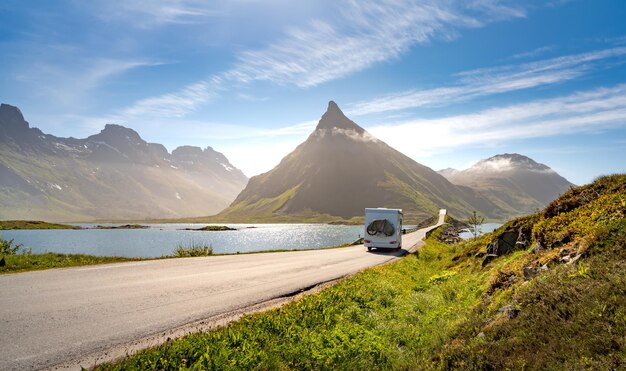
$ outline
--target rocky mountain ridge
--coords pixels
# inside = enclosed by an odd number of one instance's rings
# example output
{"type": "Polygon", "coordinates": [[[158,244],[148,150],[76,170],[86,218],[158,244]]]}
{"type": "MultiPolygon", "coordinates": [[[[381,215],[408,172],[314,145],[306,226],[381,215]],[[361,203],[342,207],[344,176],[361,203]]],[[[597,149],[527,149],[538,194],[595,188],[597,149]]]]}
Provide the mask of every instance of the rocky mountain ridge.
{"type": "Polygon", "coordinates": [[[182,146],[169,153],[163,145],[144,141],[136,131],[119,125],[107,124],[101,132],[83,139],[55,137],[30,126],[17,107],[2,103],[0,111],[0,188],[3,192],[0,196],[0,218],[38,218],[50,220],[88,220],[100,218],[167,218],[200,215],[218,212],[229,204],[246,184],[247,177],[231,164],[225,156],[209,147],[205,148],[182,146]]]}

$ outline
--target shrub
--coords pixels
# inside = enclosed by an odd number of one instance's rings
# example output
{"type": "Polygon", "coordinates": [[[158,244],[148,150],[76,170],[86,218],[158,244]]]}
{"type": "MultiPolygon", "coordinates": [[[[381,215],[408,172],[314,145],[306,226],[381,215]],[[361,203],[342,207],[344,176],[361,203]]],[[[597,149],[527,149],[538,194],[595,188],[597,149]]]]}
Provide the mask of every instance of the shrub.
{"type": "Polygon", "coordinates": [[[209,244],[209,246],[199,243],[192,242],[189,246],[180,245],[174,250],[173,255],[175,257],[191,257],[208,256],[213,255],[213,248],[209,244]]]}
{"type": "Polygon", "coordinates": [[[13,239],[9,240],[4,240],[0,234],[0,255],[4,256],[5,255],[14,255],[18,253],[22,250],[23,246],[22,244],[15,244],[13,239]]]}

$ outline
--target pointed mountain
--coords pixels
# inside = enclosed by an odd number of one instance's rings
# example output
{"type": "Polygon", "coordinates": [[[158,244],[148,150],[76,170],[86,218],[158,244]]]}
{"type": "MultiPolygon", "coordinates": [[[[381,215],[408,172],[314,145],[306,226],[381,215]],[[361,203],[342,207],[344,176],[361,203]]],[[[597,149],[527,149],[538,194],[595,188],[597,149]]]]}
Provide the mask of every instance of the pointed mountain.
{"type": "Polygon", "coordinates": [[[258,220],[288,216],[298,216],[302,217],[320,215],[339,217],[346,219],[362,215],[366,207],[402,208],[409,218],[416,219],[433,216],[439,208],[447,208],[451,214],[460,217],[468,216],[473,209],[493,217],[499,217],[498,208],[491,202],[468,188],[455,186],[433,170],[414,161],[376,138],[344,115],[337,105],[331,101],[313,133],[271,171],[251,178],[247,186],[227,209],[220,213],[216,218],[258,220]]]}
{"type": "Polygon", "coordinates": [[[174,218],[205,215],[217,212],[228,206],[245,186],[248,178],[231,164],[225,156],[209,147],[203,150],[198,147],[181,146],[170,154],[162,144],[148,143],[134,130],[118,125],[108,125],[99,133],[84,139],[62,138],[42,133],[39,129],[30,127],[17,107],[1,104],[0,109],[0,219],[42,219],[54,221],[108,219],[174,218]]]}
{"type": "Polygon", "coordinates": [[[520,154],[506,154],[497,155],[480,161],[469,168],[464,170],[444,169],[439,172],[454,184],[470,187],[483,194],[502,208],[514,215],[524,215],[543,208],[553,200],[574,185],[549,167],[520,154]]]}

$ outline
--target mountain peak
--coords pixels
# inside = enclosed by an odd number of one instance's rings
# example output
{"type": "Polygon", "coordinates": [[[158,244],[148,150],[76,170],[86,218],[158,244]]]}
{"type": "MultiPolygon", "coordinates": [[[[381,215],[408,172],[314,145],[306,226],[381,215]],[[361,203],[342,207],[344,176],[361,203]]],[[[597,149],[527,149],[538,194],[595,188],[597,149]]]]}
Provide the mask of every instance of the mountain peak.
{"type": "Polygon", "coordinates": [[[125,127],[121,125],[113,124],[106,124],[104,129],[102,130],[100,134],[118,135],[120,136],[122,135],[127,136],[133,139],[140,139],[139,134],[135,130],[125,127]]]}
{"type": "Polygon", "coordinates": [[[97,141],[101,141],[109,144],[132,143],[141,144],[145,144],[145,141],[141,138],[137,132],[132,129],[120,125],[114,124],[106,124],[99,134],[93,135],[87,138],[88,140],[97,141]]]}
{"type": "Polygon", "coordinates": [[[475,164],[472,168],[476,168],[483,171],[500,172],[514,170],[519,170],[523,169],[537,171],[550,171],[551,169],[546,165],[538,163],[526,156],[515,153],[510,154],[506,153],[504,154],[499,154],[486,159],[482,160],[475,164]]]}
{"type": "Polygon", "coordinates": [[[340,129],[346,131],[354,131],[359,134],[362,134],[366,131],[347,117],[345,115],[334,101],[329,101],[327,111],[323,115],[318,124],[315,131],[327,130],[340,129]]]}
{"type": "Polygon", "coordinates": [[[0,124],[9,128],[13,130],[29,130],[29,125],[24,119],[22,113],[19,108],[11,105],[2,103],[0,106],[0,124]]]}

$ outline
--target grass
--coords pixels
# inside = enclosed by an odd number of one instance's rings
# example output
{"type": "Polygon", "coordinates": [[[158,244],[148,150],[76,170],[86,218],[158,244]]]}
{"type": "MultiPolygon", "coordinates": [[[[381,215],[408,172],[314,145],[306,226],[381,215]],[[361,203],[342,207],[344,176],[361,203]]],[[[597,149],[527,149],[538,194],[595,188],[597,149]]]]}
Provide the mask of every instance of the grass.
{"type": "Polygon", "coordinates": [[[247,316],[222,328],[173,340],[125,359],[118,363],[101,365],[100,370],[178,369],[447,369],[480,370],[505,369],[618,369],[626,367],[626,198],[626,175],[600,178],[591,185],[570,191],[541,213],[507,223],[497,231],[458,244],[448,245],[436,241],[437,231],[432,234],[420,252],[391,264],[362,271],[329,288],[268,312],[247,316]],[[474,256],[507,229],[520,228],[525,232],[532,231],[532,244],[543,244],[543,252],[532,253],[528,247],[499,257],[483,267],[481,258],[474,256]],[[523,270],[544,265],[549,268],[533,278],[524,278],[523,270]],[[580,258],[575,264],[563,264],[561,257],[564,251],[580,258]]]}
{"type": "Polygon", "coordinates": [[[142,260],[138,258],[112,257],[101,257],[88,255],[76,254],[45,253],[41,254],[31,254],[28,253],[24,254],[6,255],[4,258],[7,265],[0,267],[0,274],[15,273],[20,272],[49,269],[54,268],[59,268],[100,264],[133,261],[142,260]]]}
{"type": "Polygon", "coordinates": [[[71,225],[52,223],[41,221],[15,220],[0,220],[0,230],[30,229],[81,229],[81,227],[71,225]]]}

